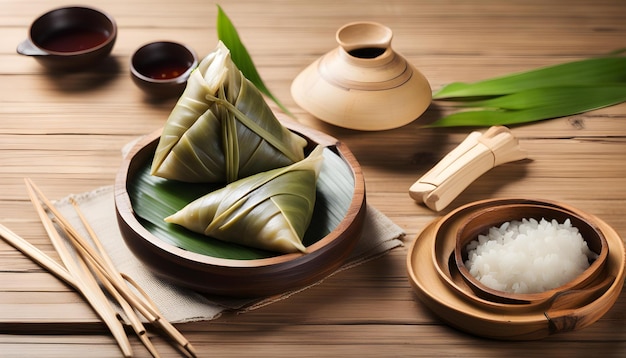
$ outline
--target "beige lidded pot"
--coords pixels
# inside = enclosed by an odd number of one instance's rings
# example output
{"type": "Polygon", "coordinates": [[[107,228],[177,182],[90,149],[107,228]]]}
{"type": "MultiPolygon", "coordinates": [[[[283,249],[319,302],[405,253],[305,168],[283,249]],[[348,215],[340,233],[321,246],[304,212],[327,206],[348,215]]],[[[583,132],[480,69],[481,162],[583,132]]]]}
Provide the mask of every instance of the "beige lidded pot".
{"type": "Polygon", "coordinates": [[[386,26],[373,22],[354,22],[341,27],[335,35],[339,46],[318,59],[301,72],[292,83],[291,92],[296,103],[308,112],[322,120],[337,126],[358,130],[371,131],[391,129],[403,126],[417,119],[430,105],[432,98],[431,88],[426,78],[403,57],[391,48],[392,31],[386,26]]]}

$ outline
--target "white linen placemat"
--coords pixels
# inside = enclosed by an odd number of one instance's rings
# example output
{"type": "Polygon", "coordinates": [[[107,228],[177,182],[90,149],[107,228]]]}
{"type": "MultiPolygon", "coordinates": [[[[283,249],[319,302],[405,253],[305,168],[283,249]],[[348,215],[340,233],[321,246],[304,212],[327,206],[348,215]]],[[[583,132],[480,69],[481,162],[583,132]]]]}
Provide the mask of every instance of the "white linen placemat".
{"type": "MultiPolygon", "coordinates": [[[[83,214],[96,234],[118,270],[126,274],[135,280],[157,305],[166,319],[173,323],[179,323],[214,319],[227,310],[245,311],[258,308],[289,297],[323,281],[317,283],[302,289],[271,297],[264,297],[256,299],[235,299],[207,296],[175,285],[153,274],[135,257],[125,244],[118,227],[115,212],[113,186],[106,186],[89,192],[69,196],[56,201],[55,205],[60,211],[84,237],[89,237],[70,201],[70,197],[77,201],[83,214]]],[[[350,257],[345,264],[329,276],[382,255],[403,244],[401,239],[404,235],[402,229],[374,207],[368,205],[363,234],[350,257]]]]}

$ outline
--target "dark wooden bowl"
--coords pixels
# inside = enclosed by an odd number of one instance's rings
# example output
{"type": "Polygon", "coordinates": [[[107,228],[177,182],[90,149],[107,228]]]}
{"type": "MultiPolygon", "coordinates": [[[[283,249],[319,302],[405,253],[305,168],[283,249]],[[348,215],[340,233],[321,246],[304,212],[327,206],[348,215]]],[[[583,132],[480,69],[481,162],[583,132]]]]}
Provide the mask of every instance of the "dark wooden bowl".
{"type": "MultiPolygon", "coordinates": [[[[286,292],[307,286],[320,280],[339,268],[347,259],[360,237],[365,215],[366,205],[364,181],[360,166],[351,152],[344,144],[331,137],[293,122],[284,122],[289,129],[307,139],[309,146],[322,145],[330,149],[347,167],[354,184],[353,194],[347,206],[347,212],[333,230],[307,247],[308,254],[278,254],[274,256],[255,259],[220,258],[185,250],[163,240],[148,229],[140,222],[135,209],[140,203],[133,203],[129,194],[128,185],[145,165],[151,162],[161,131],[154,133],[135,145],[126,158],[116,179],[115,190],[115,204],[119,226],[124,240],[133,253],[156,274],[176,284],[210,294],[234,297],[263,297],[286,292]]],[[[332,195],[328,195],[329,200],[335,200],[332,195]]]]}
{"type": "Polygon", "coordinates": [[[555,295],[578,289],[588,288],[590,284],[596,283],[603,272],[603,267],[608,256],[608,246],[605,237],[592,220],[582,212],[578,210],[532,203],[519,203],[489,207],[478,210],[465,221],[459,228],[456,238],[456,245],[454,255],[457,268],[466,282],[478,297],[495,302],[505,303],[536,304],[552,300],[555,295]],[[469,271],[464,263],[468,258],[466,248],[468,244],[482,234],[486,234],[491,227],[498,227],[505,222],[533,218],[539,221],[543,218],[547,220],[555,219],[562,224],[566,219],[570,219],[572,225],[578,229],[590,249],[598,256],[582,274],[565,284],[553,289],[536,293],[511,293],[493,289],[486,286],[476,279],[469,271]]]}

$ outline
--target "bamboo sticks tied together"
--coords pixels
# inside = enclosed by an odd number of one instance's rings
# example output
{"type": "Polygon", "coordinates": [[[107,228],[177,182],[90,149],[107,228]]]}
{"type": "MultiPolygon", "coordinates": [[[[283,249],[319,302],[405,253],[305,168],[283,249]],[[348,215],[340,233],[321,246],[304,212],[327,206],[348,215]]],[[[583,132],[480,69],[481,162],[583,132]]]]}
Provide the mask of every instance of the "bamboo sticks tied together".
{"type": "Polygon", "coordinates": [[[109,298],[105,294],[104,289],[120,306],[131,327],[143,344],[153,357],[160,356],[147,334],[139,315],[143,316],[148,322],[162,331],[180,352],[189,357],[196,357],[196,351],[189,341],[169,322],[165,319],[151,300],[132,278],[118,271],[104,250],[99,239],[85,218],[77,203],[73,199],[71,202],[78,216],[91,239],[92,244],[77,231],[43,194],[30,179],[25,179],[29,196],[55,249],[61,258],[62,265],[0,223],[0,236],[10,244],[47,270],[81,293],[107,326],[116,340],[124,357],[132,357],[133,354],[129,340],[122,323],[125,319],[115,309],[109,298]],[[57,228],[64,233],[76,253],[71,252],[57,228]]]}
{"type": "Polygon", "coordinates": [[[507,127],[501,126],[492,126],[484,133],[476,131],[469,134],[466,139],[450,152],[439,162],[409,188],[409,195],[416,201],[424,204],[436,212],[442,210],[448,205],[475,180],[491,169],[502,164],[527,158],[527,153],[519,147],[517,139],[507,127]]]}

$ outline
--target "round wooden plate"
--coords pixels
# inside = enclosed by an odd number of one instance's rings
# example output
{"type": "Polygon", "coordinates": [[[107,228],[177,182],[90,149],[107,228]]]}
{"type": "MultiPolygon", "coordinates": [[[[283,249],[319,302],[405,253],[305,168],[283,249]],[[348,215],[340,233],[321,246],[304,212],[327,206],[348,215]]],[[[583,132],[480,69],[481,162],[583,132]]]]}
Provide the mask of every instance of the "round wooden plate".
{"type": "MultiPolygon", "coordinates": [[[[562,308],[558,306],[546,309],[545,305],[513,305],[489,301],[475,295],[454,272],[454,261],[450,266],[450,257],[453,253],[456,241],[456,235],[449,231],[459,227],[463,220],[482,208],[508,204],[515,202],[530,202],[524,199],[490,199],[469,204],[459,208],[447,215],[430,223],[418,236],[411,246],[407,258],[407,266],[409,279],[419,299],[445,322],[466,332],[488,338],[508,340],[524,340],[541,339],[552,334],[584,328],[601,318],[613,305],[621,292],[624,281],[626,263],[624,245],[618,234],[607,224],[597,217],[587,214],[605,237],[609,248],[608,256],[605,263],[606,276],[612,278],[606,286],[592,299],[573,307],[562,308]]],[[[543,201],[533,201],[547,205],[557,204],[543,201]]]]}
{"type": "Polygon", "coordinates": [[[263,297],[287,292],[315,283],[333,272],[346,260],[359,239],[365,215],[366,206],[364,180],[360,167],[354,156],[344,144],[329,136],[296,123],[283,121],[289,129],[307,139],[309,144],[307,151],[318,145],[326,146],[324,163],[318,181],[318,200],[321,204],[319,210],[317,205],[307,233],[314,232],[308,240],[307,254],[279,254],[267,253],[251,258],[245,248],[229,248],[229,252],[235,252],[235,257],[223,257],[207,254],[213,245],[226,245],[210,237],[201,243],[207,250],[184,249],[168,238],[168,233],[152,230],[139,214],[143,198],[131,195],[133,183],[145,173],[151,162],[161,131],[155,132],[136,144],[127,156],[116,179],[115,190],[115,202],[119,226],[126,243],[134,254],[156,274],[177,284],[210,294],[235,297],[263,297]],[[238,252],[242,252],[241,257],[236,257],[238,252]]]}

